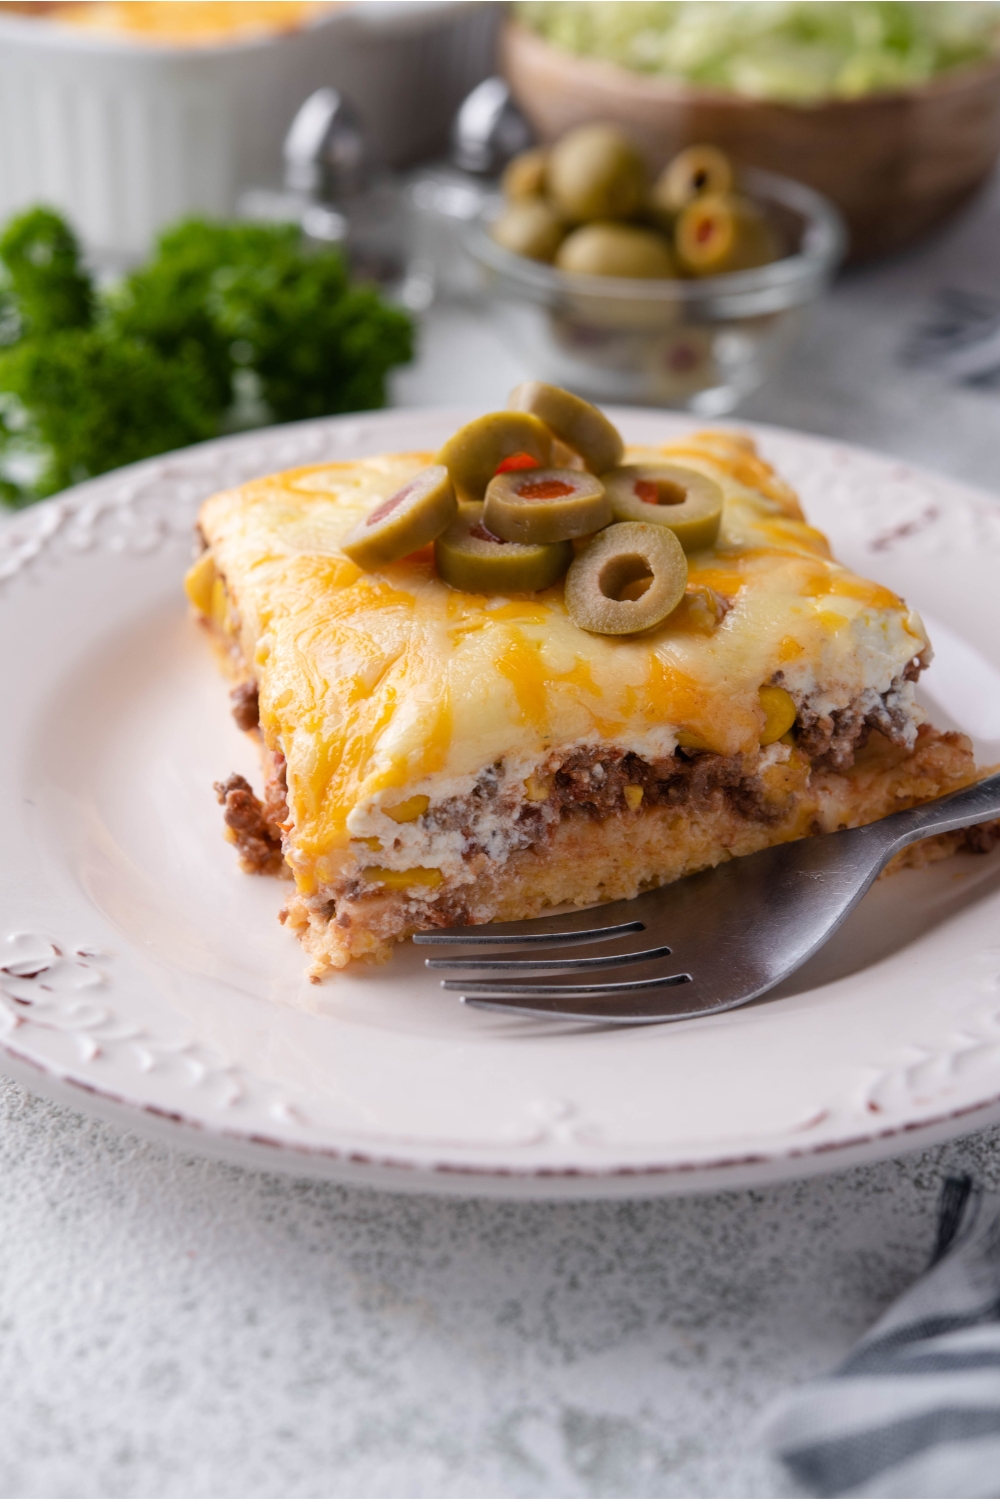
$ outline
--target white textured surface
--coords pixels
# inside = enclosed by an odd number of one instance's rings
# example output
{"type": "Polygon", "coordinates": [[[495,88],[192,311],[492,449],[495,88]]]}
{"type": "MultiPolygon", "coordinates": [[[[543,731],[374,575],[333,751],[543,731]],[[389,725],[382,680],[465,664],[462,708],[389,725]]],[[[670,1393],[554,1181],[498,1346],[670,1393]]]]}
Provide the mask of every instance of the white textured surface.
{"type": "MultiPolygon", "coordinates": [[[[267,1177],[180,1156],[53,1107],[6,1083],[0,1091],[0,1365],[4,1404],[0,1488],[5,1494],[552,1495],[769,1495],[782,1485],[752,1447],[753,1418],[775,1391],[832,1363],[922,1264],[931,1245],[934,1202],[944,1167],[968,1167],[996,1187],[998,1132],[837,1177],[699,1200],[544,1206],[406,1199],[267,1177]]],[[[931,375],[899,372],[892,357],[929,291],[942,283],[1000,294],[996,252],[1000,210],[994,197],[924,251],[846,281],[818,314],[810,341],[777,384],[754,400],[752,415],[882,447],[971,481],[1000,489],[1000,396],[948,387],[931,375]]],[[[498,400],[519,370],[485,337],[470,360],[459,319],[442,319],[428,338],[423,365],[400,380],[399,395],[410,402],[498,400]]]]}
{"type": "Polygon", "coordinates": [[[997,1135],[837,1177],[712,1198],[581,1205],[539,1205],[411,1199],[266,1176],[179,1156],[29,1098],[12,1085],[0,1084],[0,1153],[5,1225],[0,1241],[0,1384],[5,1392],[0,1491],[17,1495],[726,1496],[782,1493],[780,1478],[753,1449],[754,1420],[773,1393],[834,1362],[925,1261],[932,1239],[933,1206],[943,1162],[961,1162],[996,1182],[997,1135]]]}

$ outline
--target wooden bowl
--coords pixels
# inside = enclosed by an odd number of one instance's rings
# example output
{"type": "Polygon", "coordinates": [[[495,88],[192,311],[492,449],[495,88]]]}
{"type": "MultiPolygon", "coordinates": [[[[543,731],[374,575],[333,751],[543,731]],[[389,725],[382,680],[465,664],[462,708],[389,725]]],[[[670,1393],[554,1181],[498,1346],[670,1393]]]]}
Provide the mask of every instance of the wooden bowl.
{"type": "Polygon", "coordinates": [[[556,49],[523,26],[512,22],[505,29],[501,46],[502,67],[516,100],[543,143],[553,141],[573,126],[595,118],[621,125],[643,149],[655,171],[684,146],[701,142],[716,144],[740,162],[798,179],[824,194],[840,208],[850,229],[850,258],[857,260],[898,250],[950,216],[983,182],[1000,154],[1000,58],[949,72],[918,88],[808,106],[778,104],[659,79],[556,49]]]}

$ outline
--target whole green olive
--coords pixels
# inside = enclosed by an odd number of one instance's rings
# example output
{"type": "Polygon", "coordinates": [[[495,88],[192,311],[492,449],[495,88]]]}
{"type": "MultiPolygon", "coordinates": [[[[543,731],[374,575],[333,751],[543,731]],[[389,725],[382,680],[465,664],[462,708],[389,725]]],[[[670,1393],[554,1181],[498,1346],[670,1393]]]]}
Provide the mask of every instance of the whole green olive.
{"type": "Polygon", "coordinates": [[[674,277],[677,273],[674,258],[668,243],[661,235],[650,229],[615,223],[592,223],[573,231],[564,239],[555,256],[555,263],[558,268],[572,274],[654,279],[674,277]]]}
{"type": "Polygon", "coordinates": [[[647,175],[643,158],[628,136],[614,126],[597,123],[581,126],[569,131],[550,150],[545,181],[555,210],[567,220],[586,223],[596,220],[627,219],[641,207],[647,192],[647,175]]]}
{"type": "Polygon", "coordinates": [[[705,194],[729,193],[732,189],[734,179],[730,161],[718,148],[708,145],[694,145],[683,150],[666,166],[654,185],[651,196],[654,206],[665,213],[675,215],[681,211],[694,199],[705,194]]]}
{"type": "Polygon", "coordinates": [[[542,198],[526,198],[518,201],[509,202],[490,226],[490,234],[494,241],[512,253],[540,261],[551,262],[566,233],[565,225],[542,198]]]}
{"type": "Polygon", "coordinates": [[[535,147],[521,152],[511,159],[501,176],[501,189],[506,199],[510,202],[539,198],[544,195],[548,154],[543,148],[535,147]]]}
{"type": "Polygon", "coordinates": [[[780,251],[776,233],[754,204],[737,194],[706,194],[692,200],[678,217],[675,229],[675,244],[682,267],[693,276],[708,276],[755,268],[770,263],[779,257],[780,251]]]}

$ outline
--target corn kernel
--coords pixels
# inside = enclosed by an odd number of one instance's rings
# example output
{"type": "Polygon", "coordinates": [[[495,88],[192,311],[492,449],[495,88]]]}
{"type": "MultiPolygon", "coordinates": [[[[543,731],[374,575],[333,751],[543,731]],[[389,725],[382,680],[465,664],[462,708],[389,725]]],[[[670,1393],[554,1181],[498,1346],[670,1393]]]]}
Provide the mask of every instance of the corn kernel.
{"type": "Polygon", "coordinates": [[[212,610],[213,586],[216,580],[216,573],[214,561],[210,551],[205,551],[199,557],[186,574],[184,581],[185,590],[190,601],[201,614],[208,616],[212,610]]]}
{"type": "Polygon", "coordinates": [[[684,730],[679,730],[676,735],[676,742],[681,748],[700,751],[710,751],[712,747],[701,737],[691,732],[684,730]]]}
{"type": "Polygon", "coordinates": [[[712,634],[724,618],[727,612],[726,602],[718,592],[706,586],[698,585],[689,585],[684,600],[688,621],[693,628],[702,634],[712,634]]]}
{"type": "Polygon", "coordinates": [[[805,649],[793,636],[784,636],[779,644],[778,654],[781,661],[791,661],[803,655],[805,649]]]}
{"type": "Polygon", "coordinates": [[[426,812],[430,800],[428,796],[421,794],[409,798],[391,807],[385,806],[381,809],[388,817],[398,824],[414,821],[426,812]]]}
{"type": "Polygon", "coordinates": [[[644,792],[642,786],[634,784],[626,784],[623,789],[624,798],[629,810],[633,811],[637,810],[643,799],[644,792]]]}
{"type": "Polygon", "coordinates": [[[375,853],[382,849],[381,841],[377,837],[362,837],[356,841],[375,853]]]}
{"type": "Polygon", "coordinates": [[[208,612],[214,624],[225,633],[231,632],[231,619],[229,607],[229,599],[224,580],[216,574],[212,583],[210,608],[208,612]]]}
{"type": "Polygon", "coordinates": [[[760,704],[765,716],[765,722],[760,737],[760,745],[766,746],[779,740],[792,729],[797,713],[796,705],[790,694],[783,688],[772,686],[764,686],[759,689],[758,695],[760,704]]]}
{"type": "Polygon", "coordinates": [[[435,887],[441,884],[443,877],[440,869],[416,867],[401,871],[372,866],[363,869],[361,873],[363,879],[369,883],[381,885],[389,889],[406,889],[416,886],[435,887]]]}
{"type": "Polygon", "coordinates": [[[525,799],[532,802],[539,802],[547,800],[551,786],[547,779],[529,775],[525,782],[525,799]]]}

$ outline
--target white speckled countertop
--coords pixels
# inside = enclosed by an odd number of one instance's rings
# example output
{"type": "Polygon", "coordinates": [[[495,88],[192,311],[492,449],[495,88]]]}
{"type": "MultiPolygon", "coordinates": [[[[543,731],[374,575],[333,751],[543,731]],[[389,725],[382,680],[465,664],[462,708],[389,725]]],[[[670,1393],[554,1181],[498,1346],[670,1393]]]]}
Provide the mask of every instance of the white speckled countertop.
{"type": "MultiPolygon", "coordinates": [[[[755,1419],[775,1392],[832,1364],[924,1263],[932,1243],[935,1199],[945,1170],[962,1169],[1000,1186],[1000,1131],[985,1132],[923,1154],[805,1183],[699,1199],[548,1206],[405,1198],[270,1177],[179,1155],[35,1099],[0,1080],[0,1387],[3,1391],[0,1493],[21,1495],[704,1496],[784,1494],[783,1481],[754,1446],[755,1419]]],[[[848,275],[823,306],[786,371],[747,407],[745,415],[871,445],[1000,492],[1000,390],[963,388],[898,365],[899,346],[942,286],[1000,296],[1000,184],[935,240],[893,263],[848,275]]],[[[420,362],[396,381],[401,404],[498,403],[524,370],[471,313],[442,310],[428,322],[420,362]]]]}

